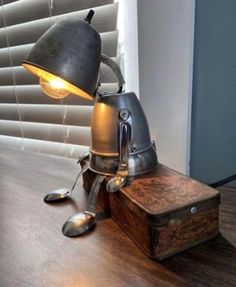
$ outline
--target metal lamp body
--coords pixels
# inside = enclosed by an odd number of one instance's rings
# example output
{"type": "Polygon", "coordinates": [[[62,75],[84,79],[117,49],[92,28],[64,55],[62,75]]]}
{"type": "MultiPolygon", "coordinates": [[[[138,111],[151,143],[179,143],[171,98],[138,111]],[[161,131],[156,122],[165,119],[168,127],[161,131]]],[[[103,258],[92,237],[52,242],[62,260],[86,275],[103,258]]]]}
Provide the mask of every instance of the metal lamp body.
{"type": "Polygon", "coordinates": [[[108,175],[115,175],[117,171],[119,163],[119,135],[120,123],[122,120],[122,113],[128,113],[126,121],[131,125],[131,136],[128,148],[128,172],[129,176],[135,176],[147,173],[149,172],[157,166],[157,156],[154,144],[151,140],[147,120],[139,101],[133,92],[128,93],[106,94],[97,98],[94,108],[91,127],[92,138],[90,152],[89,168],[98,173],[108,175]]]}

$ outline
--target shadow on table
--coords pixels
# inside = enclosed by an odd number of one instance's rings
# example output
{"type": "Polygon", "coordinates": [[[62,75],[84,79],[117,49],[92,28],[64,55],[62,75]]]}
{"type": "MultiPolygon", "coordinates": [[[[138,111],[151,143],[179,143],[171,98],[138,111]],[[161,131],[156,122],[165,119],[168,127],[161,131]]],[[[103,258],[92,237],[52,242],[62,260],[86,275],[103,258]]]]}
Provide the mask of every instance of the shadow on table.
{"type": "Polygon", "coordinates": [[[61,200],[50,203],[46,203],[45,201],[45,205],[46,204],[53,207],[61,207],[69,205],[76,211],[74,212],[78,212],[81,211],[81,208],[77,202],[71,197],[66,197],[68,198],[61,199],[61,200]]]}
{"type": "MultiPolygon", "coordinates": [[[[74,209],[75,213],[82,211],[84,211],[84,209],[71,197],[67,197],[65,198],[60,200],[60,201],[49,203],[44,203],[50,206],[57,207],[62,207],[68,205],[69,205],[74,209]]],[[[97,211],[96,217],[96,221],[101,221],[110,218],[109,212],[101,210],[102,211],[97,211]]],[[[96,208],[99,209],[101,208],[96,208]]]]}
{"type": "Polygon", "coordinates": [[[236,286],[236,248],[220,234],[220,235],[213,239],[205,243],[163,261],[161,264],[169,270],[177,274],[187,281],[191,284],[190,286],[236,286]]]}

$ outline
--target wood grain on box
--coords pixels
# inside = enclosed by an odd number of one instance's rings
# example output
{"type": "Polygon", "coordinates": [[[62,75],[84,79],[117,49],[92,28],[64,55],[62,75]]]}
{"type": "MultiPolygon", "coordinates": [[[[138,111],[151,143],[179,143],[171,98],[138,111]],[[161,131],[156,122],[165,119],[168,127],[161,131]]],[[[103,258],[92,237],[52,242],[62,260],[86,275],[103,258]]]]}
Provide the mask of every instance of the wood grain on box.
{"type": "MultiPolygon", "coordinates": [[[[219,192],[193,179],[178,173],[163,165],[159,164],[158,168],[151,173],[136,178],[130,181],[129,185],[117,192],[112,194],[107,194],[104,183],[101,189],[99,196],[99,203],[110,213],[112,217],[118,224],[145,253],[150,257],[160,260],[210,239],[218,234],[220,193],[219,192]]],[[[89,171],[83,175],[84,189],[89,191],[94,177],[94,173],[89,171]]]]}

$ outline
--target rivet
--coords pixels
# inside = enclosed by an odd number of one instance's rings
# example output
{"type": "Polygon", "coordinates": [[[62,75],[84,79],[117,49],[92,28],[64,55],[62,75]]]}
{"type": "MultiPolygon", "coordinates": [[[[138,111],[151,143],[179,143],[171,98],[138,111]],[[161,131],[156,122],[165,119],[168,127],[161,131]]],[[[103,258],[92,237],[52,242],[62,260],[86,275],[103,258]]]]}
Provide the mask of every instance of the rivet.
{"type": "Polygon", "coordinates": [[[137,151],[136,150],[136,146],[134,145],[132,145],[131,150],[133,152],[137,151]]]}
{"type": "Polygon", "coordinates": [[[126,109],[122,109],[121,111],[120,109],[119,116],[120,116],[122,120],[126,121],[129,117],[129,111],[126,109]]]}
{"type": "Polygon", "coordinates": [[[194,205],[191,209],[191,214],[195,214],[197,211],[197,209],[194,205]]]}

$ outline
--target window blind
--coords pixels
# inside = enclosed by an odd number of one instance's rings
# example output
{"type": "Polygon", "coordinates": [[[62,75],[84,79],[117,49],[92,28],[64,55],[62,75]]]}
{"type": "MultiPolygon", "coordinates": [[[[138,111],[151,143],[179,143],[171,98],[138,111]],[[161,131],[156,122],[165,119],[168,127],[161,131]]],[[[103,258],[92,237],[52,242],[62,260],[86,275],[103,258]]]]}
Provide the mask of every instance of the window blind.
{"type": "MultiPolygon", "coordinates": [[[[0,116],[0,143],[16,148],[25,149],[58,155],[76,157],[87,150],[90,143],[90,121],[93,107],[93,103],[72,95],[62,100],[55,100],[43,94],[38,83],[38,79],[29,73],[20,64],[39,37],[55,22],[66,17],[75,17],[82,20],[92,7],[95,11],[95,15],[91,24],[100,32],[102,40],[102,51],[117,61],[117,49],[118,33],[116,29],[118,4],[111,0],[20,0],[16,1],[10,0],[0,0],[0,116]]],[[[101,91],[113,91],[117,89],[116,79],[107,66],[101,65],[101,91]]]]}

